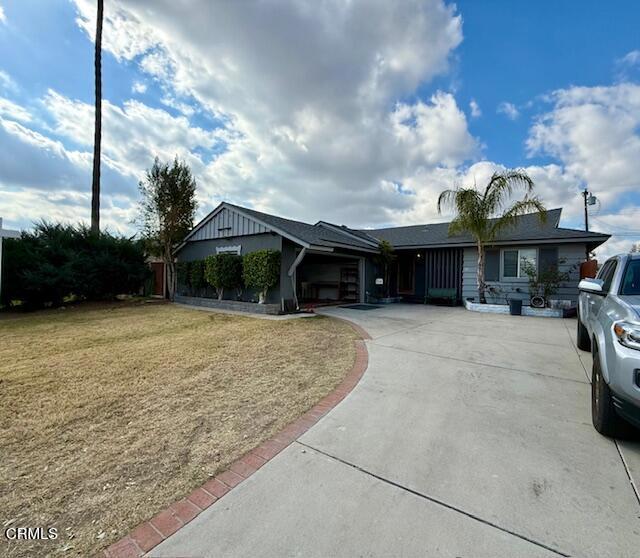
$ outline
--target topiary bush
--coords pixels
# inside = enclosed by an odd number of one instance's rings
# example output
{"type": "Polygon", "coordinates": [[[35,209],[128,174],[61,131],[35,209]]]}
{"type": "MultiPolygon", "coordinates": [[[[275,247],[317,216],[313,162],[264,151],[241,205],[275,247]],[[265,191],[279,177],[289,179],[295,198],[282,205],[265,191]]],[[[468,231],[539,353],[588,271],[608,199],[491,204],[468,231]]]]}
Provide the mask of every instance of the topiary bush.
{"type": "Polygon", "coordinates": [[[279,281],[280,272],[281,252],[274,250],[258,250],[244,256],[243,263],[243,277],[245,285],[250,288],[253,288],[259,291],[259,302],[264,303],[266,299],[268,290],[277,285],[279,281]]]}
{"type": "Polygon", "coordinates": [[[196,296],[200,295],[201,291],[205,288],[207,284],[205,276],[205,264],[204,260],[196,260],[190,262],[189,277],[190,284],[192,292],[196,296]]]}
{"type": "Polygon", "coordinates": [[[239,255],[223,253],[207,257],[205,261],[205,277],[207,282],[216,288],[218,295],[218,299],[222,300],[225,289],[231,289],[239,287],[242,282],[242,259],[239,255]]]}

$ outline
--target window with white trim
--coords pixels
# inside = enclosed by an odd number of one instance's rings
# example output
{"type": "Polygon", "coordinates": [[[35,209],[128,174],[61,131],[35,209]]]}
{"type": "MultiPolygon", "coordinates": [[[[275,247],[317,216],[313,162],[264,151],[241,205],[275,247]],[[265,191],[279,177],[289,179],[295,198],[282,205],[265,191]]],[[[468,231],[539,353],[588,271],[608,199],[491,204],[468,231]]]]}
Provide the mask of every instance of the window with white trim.
{"type": "Polygon", "coordinates": [[[526,278],[525,265],[528,262],[532,264],[537,270],[537,249],[504,249],[502,252],[502,275],[503,279],[511,279],[526,278]]]}

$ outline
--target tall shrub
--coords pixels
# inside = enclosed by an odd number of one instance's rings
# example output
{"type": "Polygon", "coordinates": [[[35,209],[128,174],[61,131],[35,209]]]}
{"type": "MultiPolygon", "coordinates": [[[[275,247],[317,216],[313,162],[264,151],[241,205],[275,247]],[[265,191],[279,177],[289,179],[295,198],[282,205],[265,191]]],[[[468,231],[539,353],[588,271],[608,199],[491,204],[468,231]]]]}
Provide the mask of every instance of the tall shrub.
{"type": "Polygon", "coordinates": [[[207,257],[205,261],[205,274],[207,282],[216,288],[218,299],[222,300],[225,289],[232,289],[241,285],[242,279],[242,258],[234,254],[218,254],[207,257]]]}
{"type": "Polygon", "coordinates": [[[280,272],[281,252],[273,250],[258,250],[244,256],[243,265],[243,276],[245,285],[250,288],[253,288],[259,291],[259,302],[264,303],[266,299],[268,290],[277,285],[279,281],[280,272]]]}
{"type": "Polygon", "coordinates": [[[190,266],[191,262],[186,261],[176,262],[176,273],[177,289],[183,294],[188,294],[190,291],[190,266]]]}
{"type": "Polygon", "coordinates": [[[88,300],[108,299],[118,294],[135,294],[139,292],[150,273],[142,244],[135,240],[106,233],[92,234],[89,228],[43,222],[36,225],[33,233],[23,232],[21,238],[6,240],[4,246],[3,286],[2,293],[4,305],[17,300],[29,307],[58,306],[70,297],[88,300]]]}
{"type": "Polygon", "coordinates": [[[201,291],[207,284],[205,277],[205,264],[204,260],[198,260],[190,262],[189,276],[190,284],[192,290],[194,295],[199,295],[201,291]]]}

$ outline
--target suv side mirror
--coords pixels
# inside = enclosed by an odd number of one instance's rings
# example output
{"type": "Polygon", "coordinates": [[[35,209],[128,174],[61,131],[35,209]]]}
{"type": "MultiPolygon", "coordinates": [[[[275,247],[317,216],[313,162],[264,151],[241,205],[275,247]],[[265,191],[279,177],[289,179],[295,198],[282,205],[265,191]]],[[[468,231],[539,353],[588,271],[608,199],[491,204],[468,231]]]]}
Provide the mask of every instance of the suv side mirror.
{"type": "Polygon", "coordinates": [[[600,279],[596,279],[588,278],[589,279],[584,279],[579,282],[578,287],[580,291],[584,291],[589,292],[596,294],[603,294],[603,286],[604,282],[600,279]]]}

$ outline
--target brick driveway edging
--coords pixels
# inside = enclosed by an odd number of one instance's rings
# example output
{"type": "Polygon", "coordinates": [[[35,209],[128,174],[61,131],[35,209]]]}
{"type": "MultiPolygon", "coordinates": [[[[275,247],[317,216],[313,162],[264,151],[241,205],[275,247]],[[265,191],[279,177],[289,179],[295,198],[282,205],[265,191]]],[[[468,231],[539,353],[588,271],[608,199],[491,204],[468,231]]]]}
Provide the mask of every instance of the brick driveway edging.
{"type": "Polygon", "coordinates": [[[99,552],[98,556],[104,558],[139,558],[159,544],[220,499],[307,431],[349,394],[360,380],[368,366],[368,353],[364,339],[372,339],[362,327],[343,319],[363,338],[355,341],[356,357],[351,370],[339,385],[312,408],[276,435],[231,464],[229,468],[208,481],[184,498],[174,503],[151,519],[141,524],[123,538],[99,552]]]}

